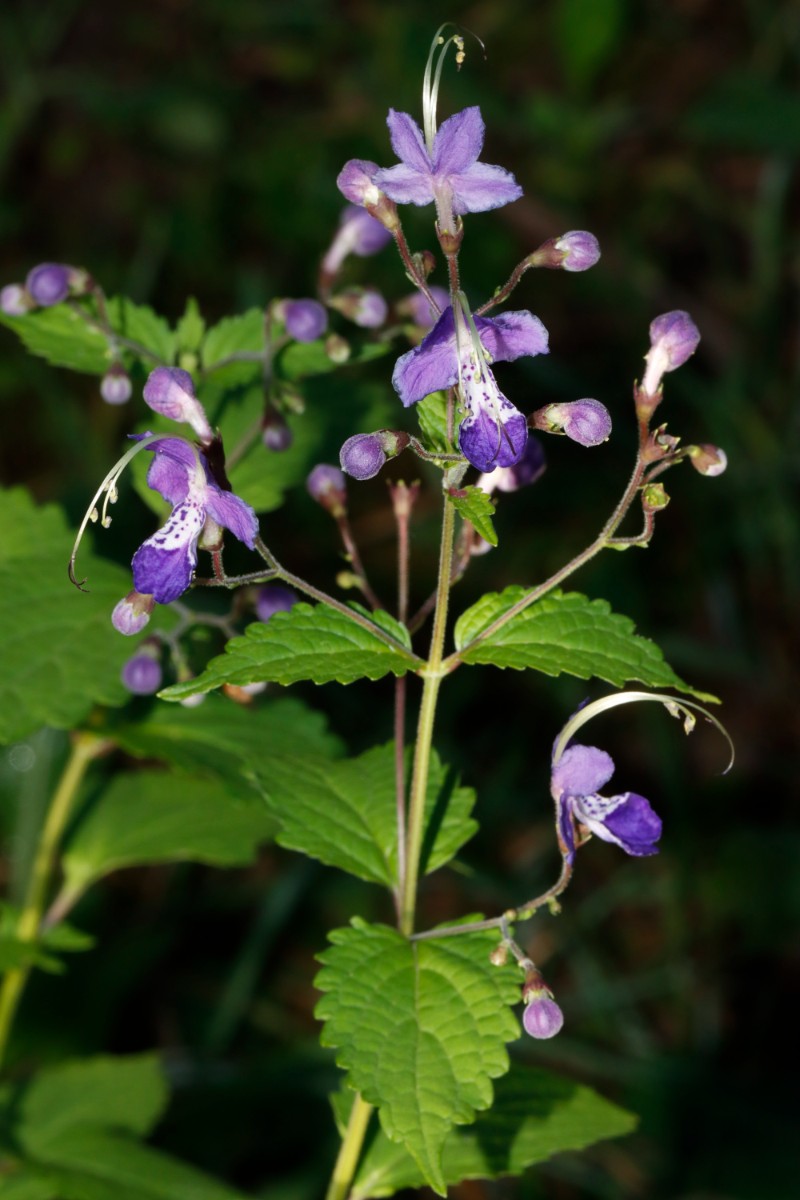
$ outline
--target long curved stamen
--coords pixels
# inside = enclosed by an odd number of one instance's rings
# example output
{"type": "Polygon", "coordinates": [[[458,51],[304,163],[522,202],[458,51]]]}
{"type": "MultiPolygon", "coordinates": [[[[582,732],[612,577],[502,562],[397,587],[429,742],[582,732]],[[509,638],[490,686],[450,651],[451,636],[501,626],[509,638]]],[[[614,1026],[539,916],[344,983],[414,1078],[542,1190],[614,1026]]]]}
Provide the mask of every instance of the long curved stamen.
{"type": "MultiPolygon", "coordinates": [[[[109,505],[115,503],[118,497],[117,483],[128,464],[140,451],[150,448],[154,443],[165,439],[165,434],[153,434],[140,439],[119,459],[108,473],[95,493],[79,527],[73,546],[68,565],[68,575],[71,582],[80,590],[85,591],[86,578],[79,581],[75,574],[75,566],[78,550],[84,533],[88,524],[99,520],[103,528],[109,528],[112,519],[108,514],[109,505]],[[98,500],[105,494],[101,514],[97,508],[98,500]]],[[[196,447],[186,439],[173,437],[173,440],[185,441],[194,454],[198,469],[202,470],[202,464],[196,447]]]]}
{"type": "Polygon", "coordinates": [[[456,64],[459,69],[465,58],[464,40],[463,35],[456,33],[445,39],[442,35],[444,30],[454,23],[445,21],[439,28],[434,36],[428,56],[423,82],[423,94],[422,101],[424,134],[428,153],[432,155],[434,142],[437,130],[436,113],[442,71],[448,48],[453,43],[456,47],[456,64]],[[438,50],[438,60],[434,71],[434,61],[438,50]]]}
{"type": "Polygon", "coordinates": [[[696,724],[694,713],[699,713],[719,730],[725,739],[730,751],[730,758],[722,774],[727,773],[733,765],[735,752],[732,740],[724,725],[705,708],[699,704],[662,693],[653,693],[637,691],[626,691],[611,695],[588,704],[576,712],[565,725],[555,744],[553,755],[553,765],[558,763],[565,751],[569,742],[578,729],[595,716],[609,709],[623,704],[639,702],[660,702],[673,717],[684,717],[684,730],[687,734],[692,732],[696,724]]]}
{"type": "MultiPolygon", "coordinates": [[[[491,404],[497,430],[497,445],[495,457],[499,456],[501,444],[504,438],[511,451],[516,451],[514,447],[493,394],[496,390],[496,384],[489,371],[490,357],[482,343],[474,318],[464,293],[460,291],[455,296],[468,327],[472,349],[472,355],[478,373],[477,377],[486,388],[486,397],[491,404]]],[[[466,401],[461,374],[461,349],[459,337],[459,322],[455,320],[459,375],[459,386],[466,401]]]]}

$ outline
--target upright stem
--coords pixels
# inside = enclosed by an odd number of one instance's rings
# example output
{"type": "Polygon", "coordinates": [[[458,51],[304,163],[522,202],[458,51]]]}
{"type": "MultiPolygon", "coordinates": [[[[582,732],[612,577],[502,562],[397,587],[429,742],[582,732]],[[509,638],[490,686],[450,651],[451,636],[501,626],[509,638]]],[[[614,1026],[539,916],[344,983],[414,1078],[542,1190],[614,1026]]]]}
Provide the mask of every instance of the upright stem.
{"type": "Polygon", "coordinates": [[[424,829],[424,815],[435,713],[441,680],[447,672],[442,671],[443,654],[449,598],[455,522],[455,510],[445,493],[438,577],[437,596],[429,658],[425,668],[420,673],[425,677],[419,715],[408,819],[406,871],[401,904],[400,929],[407,937],[413,932],[420,859],[424,829]]]}
{"type": "Polygon", "coordinates": [[[347,1128],[340,1149],[326,1195],[326,1200],[346,1200],[357,1166],[373,1107],[364,1101],[358,1093],[354,1100],[347,1128]]]}
{"type": "MultiPolygon", "coordinates": [[[[38,935],[56,854],[76,794],[91,761],[106,749],[107,743],[91,734],[79,733],[75,738],[71,753],[53,797],[52,803],[45,819],[31,871],[27,892],[16,930],[16,938],[23,942],[34,943],[38,935]]],[[[28,964],[6,972],[0,992],[0,1065],[3,1060],[15,1014],[31,968],[28,964]]]]}

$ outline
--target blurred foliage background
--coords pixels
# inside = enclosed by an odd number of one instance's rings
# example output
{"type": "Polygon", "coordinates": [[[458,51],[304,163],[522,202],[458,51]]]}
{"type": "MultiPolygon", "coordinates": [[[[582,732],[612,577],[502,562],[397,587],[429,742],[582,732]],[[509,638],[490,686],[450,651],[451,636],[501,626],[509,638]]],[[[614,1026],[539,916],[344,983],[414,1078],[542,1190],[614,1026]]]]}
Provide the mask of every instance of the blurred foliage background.
{"type": "MultiPolygon", "coordinates": [[[[280,295],[308,296],[342,205],[334,177],[349,156],[391,163],[384,121],[389,105],[419,115],[422,69],[436,23],[454,18],[484,39],[486,58],[471,44],[463,71],[445,71],[439,116],[478,102],[487,123],[486,159],[513,169],[526,197],[503,211],[468,218],[463,261],[465,289],[477,304],[543,239],[576,227],[592,229],[604,249],[600,264],[588,274],[528,273],[512,301],[541,315],[552,336],[549,359],[502,369],[501,385],[523,409],[591,394],[610,406],[616,425],[611,443],[592,452],[551,438],[543,481],[500,507],[501,549],[475,561],[456,601],[462,608],[485,588],[538,579],[587,543],[627,480],[634,438],[630,392],[655,314],[687,307],[704,336],[693,362],[668,380],[663,419],[686,441],[715,441],[728,451],[729,472],[712,481],[681,467],[665,481],[673,499],[646,554],[609,555],[581,571],[574,585],[633,617],[684,677],[720,695],[739,761],[723,779],[724,747],[704,728],[688,740],[658,711],[610,716],[594,732],[617,757],[617,783],[648,795],[666,820],[660,858],[624,862],[613,846],[587,848],[560,920],[528,927],[529,945],[567,1013],[564,1035],[520,1052],[571,1072],[642,1114],[640,1133],[579,1157],[564,1156],[518,1184],[462,1185],[463,1196],[787,1199],[795,1194],[796,1088],[784,1048],[797,1017],[798,820],[798,404],[800,9],[790,0],[478,0],[451,4],[248,0],[5,1],[0,12],[0,280],[10,282],[44,259],[86,265],[110,293],[123,292],[176,320],[191,293],[209,321],[280,295]]],[[[315,1044],[313,957],[329,928],[353,914],[388,918],[369,889],[270,847],[252,872],[214,872],[193,867],[123,873],[84,901],[77,918],[101,943],[63,978],[35,980],[20,1025],[32,1062],[94,1051],[163,1050],[177,1091],[161,1143],[261,1196],[313,1198],[326,1178],[335,1147],[326,1101],[336,1070],[315,1044]]],[[[484,835],[466,854],[464,872],[435,876],[425,897],[429,922],[475,907],[494,912],[545,887],[556,868],[547,786],[549,743],[587,687],[474,668],[445,689],[438,749],[478,791],[484,835]]],[[[135,417],[102,404],[95,380],[53,370],[1,334],[2,476],[78,515],[135,417]]],[[[351,432],[405,421],[389,385],[387,361],[308,388],[308,418],[323,427],[328,461],[351,432]]],[[[340,564],[332,533],[301,488],[266,530],[280,557],[327,587],[340,564]]],[[[36,770],[19,775],[12,747],[0,766],[5,793],[18,789],[3,826],[22,857],[65,741],[47,731],[36,738],[36,770]]],[[[390,735],[389,684],[377,684],[382,711],[362,686],[303,690],[356,751],[390,735]]],[[[388,592],[393,551],[384,477],[351,488],[361,551],[388,592]]],[[[431,492],[419,502],[415,535],[418,600],[431,588],[437,503],[431,492]]],[[[389,251],[351,269],[395,298],[409,290],[389,251]]],[[[103,550],[123,561],[150,522],[143,508],[103,550]]],[[[429,210],[407,214],[412,245],[432,245],[429,210]]]]}

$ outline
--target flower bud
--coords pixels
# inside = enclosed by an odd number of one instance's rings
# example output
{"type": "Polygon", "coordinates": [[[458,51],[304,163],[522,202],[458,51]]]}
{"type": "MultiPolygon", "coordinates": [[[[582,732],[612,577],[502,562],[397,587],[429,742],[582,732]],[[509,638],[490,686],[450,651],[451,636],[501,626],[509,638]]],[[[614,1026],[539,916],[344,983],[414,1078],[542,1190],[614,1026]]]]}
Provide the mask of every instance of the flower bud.
{"type": "Polygon", "coordinates": [[[255,606],[258,619],[262,622],[266,622],[277,613],[288,611],[298,602],[299,598],[294,591],[280,584],[269,584],[259,589],[255,606]]]}
{"type": "Polygon", "coordinates": [[[702,444],[686,447],[686,453],[693,467],[702,475],[713,477],[722,474],[727,466],[727,456],[722,449],[711,444],[702,444]]]}
{"type": "Polygon", "coordinates": [[[172,420],[188,423],[204,445],[209,445],[215,438],[202,405],[196,398],[192,379],[188,372],[176,367],[158,367],[150,373],[144,387],[143,394],[145,401],[152,410],[172,420]]]}
{"type": "Polygon", "coordinates": [[[275,409],[269,407],[262,420],[262,441],[267,449],[276,452],[283,452],[291,446],[293,441],[293,434],[283,415],[275,409]]]}
{"type": "Polygon", "coordinates": [[[383,296],[375,288],[363,288],[353,287],[338,293],[329,300],[330,305],[361,328],[377,328],[384,324],[388,313],[388,306],[383,296]]]}
{"type": "Polygon", "coordinates": [[[9,316],[24,316],[34,307],[34,302],[22,284],[13,283],[5,286],[0,291],[0,311],[9,316]]]}
{"type": "Polygon", "coordinates": [[[151,695],[158,691],[161,686],[163,675],[161,665],[157,657],[144,647],[139,652],[128,660],[123,667],[121,674],[123,684],[133,695],[151,695]]]}
{"type": "Polygon", "coordinates": [[[336,181],[337,186],[346,199],[355,205],[361,206],[378,204],[383,194],[374,182],[374,177],[379,169],[378,165],[368,160],[351,159],[347,162],[339,174],[336,181]]]}
{"type": "Polygon", "coordinates": [[[555,249],[563,255],[560,265],[562,269],[571,272],[580,272],[588,269],[595,265],[599,259],[601,254],[597,238],[591,233],[587,231],[570,231],[559,238],[554,243],[555,249]]]}
{"type": "Polygon", "coordinates": [[[450,305],[450,295],[446,289],[437,285],[432,285],[429,290],[433,298],[439,306],[439,311],[434,310],[424,292],[416,291],[399,302],[396,308],[401,315],[408,315],[418,327],[429,330],[436,322],[441,314],[450,305]]]}
{"type": "Polygon", "coordinates": [[[686,362],[696,349],[700,339],[699,331],[687,312],[678,310],[661,315],[654,319],[650,326],[651,349],[645,357],[646,369],[641,385],[641,391],[652,397],[658,390],[664,373],[674,370],[686,362]]]}
{"type": "Polygon", "coordinates": [[[319,464],[312,469],[306,481],[306,486],[310,496],[333,516],[338,517],[344,515],[346,508],[346,483],[345,478],[341,470],[333,465],[325,464],[319,464]]]}
{"type": "Polygon", "coordinates": [[[645,512],[657,512],[662,510],[667,507],[670,498],[666,492],[664,486],[659,482],[654,482],[645,485],[642,491],[642,507],[645,512]]]}
{"type": "Polygon", "coordinates": [[[130,399],[132,392],[132,386],[129,376],[121,364],[115,363],[103,377],[100,384],[100,393],[103,400],[108,404],[115,406],[125,404],[130,399]]]}
{"type": "Polygon", "coordinates": [[[121,600],[117,604],[112,612],[111,619],[113,624],[117,631],[127,636],[132,636],[142,631],[148,623],[155,604],[154,596],[132,590],[121,600]]]}
{"type": "Polygon", "coordinates": [[[287,333],[297,341],[306,343],[315,341],[325,333],[328,323],[328,317],[325,307],[318,301],[312,299],[286,300],[283,305],[283,317],[287,333]]]}
{"type": "Polygon", "coordinates": [[[347,362],[351,355],[351,346],[341,335],[334,333],[328,336],[325,341],[325,351],[329,359],[337,365],[341,365],[347,362]]]}
{"type": "Polygon", "coordinates": [[[402,431],[380,430],[373,433],[352,435],[343,445],[340,452],[340,463],[343,471],[357,479],[364,480],[374,477],[380,470],[388,458],[395,457],[409,445],[409,436],[402,431]]]}
{"type": "Polygon", "coordinates": [[[364,257],[378,253],[391,239],[391,235],[384,225],[363,208],[351,204],[346,207],[342,214],[339,227],[321,265],[323,276],[330,280],[335,276],[347,256],[351,254],[364,257]]]}
{"type": "Polygon", "coordinates": [[[536,481],[542,474],[546,468],[544,451],[541,443],[535,435],[529,434],[525,448],[521,457],[516,463],[508,467],[500,467],[481,475],[477,481],[477,486],[489,495],[495,490],[507,493],[513,492],[536,481]]]}
{"type": "Polygon", "coordinates": [[[531,989],[525,993],[525,1001],[526,1005],[523,1015],[523,1025],[526,1032],[531,1036],[537,1039],[550,1039],[559,1033],[563,1025],[564,1020],[562,1010],[552,997],[552,993],[545,987],[537,989],[531,989]]]}
{"type": "Polygon", "coordinates": [[[529,416],[529,423],[535,428],[554,433],[562,433],[585,447],[597,446],[609,438],[612,426],[610,415],[603,404],[594,399],[586,398],[574,402],[556,403],[546,406],[529,416]]]}
{"type": "Polygon", "coordinates": [[[26,279],[26,288],[34,303],[41,307],[53,306],[65,300],[71,292],[84,291],[88,278],[86,273],[66,264],[54,263],[42,263],[32,269],[26,279]]]}

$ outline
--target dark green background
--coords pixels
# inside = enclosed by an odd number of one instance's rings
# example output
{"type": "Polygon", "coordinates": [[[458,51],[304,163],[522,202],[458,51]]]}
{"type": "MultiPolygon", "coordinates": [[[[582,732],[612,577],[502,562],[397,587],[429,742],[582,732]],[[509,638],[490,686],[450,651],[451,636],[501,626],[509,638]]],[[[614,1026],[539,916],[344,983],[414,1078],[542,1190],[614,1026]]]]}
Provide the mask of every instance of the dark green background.
{"type": "MultiPolygon", "coordinates": [[[[718,778],[724,748],[703,729],[688,742],[662,714],[626,711],[594,727],[618,761],[618,784],[648,794],[666,821],[662,856],[641,863],[595,843],[585,851],[562,918],[534,928],[530,948],[567,1011],[566,1032],[550,1045],[522,1047],[535,1060],[560,1065],[643,1114],[640,1134],[581,1157],[565,1157],[519,1185],[465,1186],[466,1195],[787,1200],[795,1194],[796,1086],[784,1050],[797,1025],[797,592],[798,191],[800,14],[795,4],[737,0],[554,0],[463,4],[128,0],[111,6],[79,0],[5,0],[0,17],[4,101],[0,115],[0,283],[21,278],[39,260],[84,264],[105,284],[176,319],[191,293],[210,320],[278,295],[307,296],[342,203],[333,179],[348,156],[391,162],[384,122],[389,105],[418,114],[424,57],[437,22],[455,17],[486,42],[486,61],[472,45],[463,72],[445,71],[440,115],[479,102],[488,126],[485,158],[513,169],[526,195],[512,207],[468,219],[463,261],[465,288],[478,304],[545,237],[583,227],[599,236],[604,258],[590,274],[529,273],[513,301],[540,314],[551,333],[550,359],[504,370],[500,382],[521,408],[592,394],[607,404],[616,422],[612,443],[593,452],[551,439],[544,480],[500,510],[501,550],[476,561],[456,600],[462,607],[486,588],[539,578],[589,541],[628,476],[633,439],[630,392],[655,314],[687,307],[704,335],[696,358],[668,381],[663,419],[687,441],[715,441],[728,451],[729,472],[713,481],[682,467],[665,481],[673,499],[649,551],[607,556],[581,572],[575,585],[633,617],[685,678],[720,695],[739,758],[732,774],[718,778]]],[[[272,849],[249,874],[182,869],[122,874],[84,904],[78,922],[98,932],[102,945],[63,980],[37,980],[24,1021],[31,1061],[70,1053],[162,1047],[174,1069],[177,1098],[162,1143],[257,1193],[314,1197],[333,1155],[324,1097],[333,1072],[314,1044],[312,958],[329,927],[355,912],[387,916],[362,887],[272,849]],[[233,1015],[220,1015],[219,998],[233,971],[250,969],[254,985],[233,1015]]],[[[446,689],[439,748],[479,790],[484,840],[466,854],[473,876],[446,874],[428,886],[430,921],[478,906],[492,912],[534,893],[555,871],[547,792],[548,744],[575,703],[602,690],[476,669],[446,689]]],[[[3,477],[78,513],[140,411],[110,410],[98,400],[96,379],[67,376],[27,357],[5,331],[0,340],[3,477]]],[[[370,409],[403,420],[388,384],[388,359],[342,385],[310,391],[308,418],[325,423],[329,459],[370,409]]],[[[302,492],[269,529],[284,558],[327,587],[338,569],[335,544],[302,492]]],[[[376,686],[387,706],[380,717],[364,686],[306,691],[356,749],[389,735],[389,686],[376,686]]],[[[383,479],[352,488],[355,526],[366,558],[385,582],[392,553],[383,479]]],[[[431,586],[434,503],[421,500],[416,535],[419,601],[431,586]]],[[[408,289],[389,252],[352,270],[396,298],[408,289]]],[[[407,216],[413,245],[432,245],[428,210],[407,216]]],[[[108,547],[121,560],[136,543],[134,534],[108,547]]]]}

